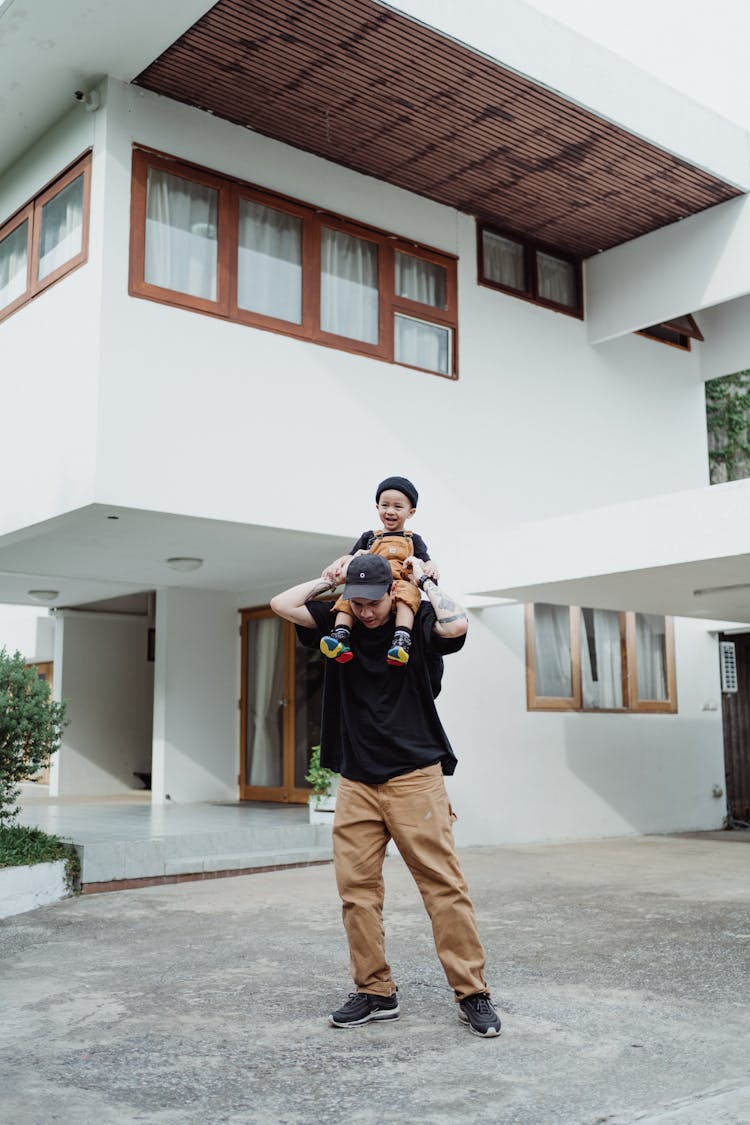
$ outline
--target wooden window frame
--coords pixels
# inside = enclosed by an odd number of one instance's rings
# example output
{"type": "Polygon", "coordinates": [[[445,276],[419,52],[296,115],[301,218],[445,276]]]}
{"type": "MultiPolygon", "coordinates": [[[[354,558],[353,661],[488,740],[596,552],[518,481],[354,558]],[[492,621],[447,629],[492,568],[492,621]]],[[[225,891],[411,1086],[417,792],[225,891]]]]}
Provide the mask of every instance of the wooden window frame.
{"type": "Polygon", "coordinates": [[[326,211],[311,204],[212,171],[136,144],[133,149],[131,209],[129,295],[228,320],[340,350],[370,357],[451,380],[458,379],[458,332],[457,257],[326,211]],[[146,195],[148,170],[150,166],[214,188],[219,192],[218,234],[218,278],[217,301],[210,301],[145,282],[146,195]],[[255,202],[302,220],[302,324],[297,324],[238,307],[239,200],[255,202]],[[379,340],[374,344],[324,331],[320,325],[320,295],[321,245],[324,227],[376,244],[378,253],[379,340]],[[394,350],[394,316],[400,312],[427,323],[451,329],[450,372],[444,373],[396,361],[394,350]],[[446,270],[446,308],[441,309],[395,295],[395,250],[438,264],[446,270]]]}
{"type": "Polygon", "coordinates": [[[536,660],[534,614],[534,604],[524,606],[525,618],[527,711],[579,712],[589,714],[677,714],[676,670],[674,642],[674,623],[670,616],[664,615],[665,627],[665,660],[668,698],[664,700],[647,700],[639,698],[637,688],[636,612],[620,611],[620,620],[623,702],[623,708],[600,708],[584,707],[582,699],[581,631],[581,614],[584,607],[570,606],[570,651],[572,696],[562,698],[538,696],[536,692],[536,660]]]}
{"type": "Polygon", "coordinates": [[[88,151],[78,158],[4,223],[0,227],[0,242],[28,219],[27,244],[27,285],[23,294],[0,310],[0,323],[57,282],[83,265],[88,259],[92,152],[88,151]],[[82,225],[81,250],[42,279],[38,277],[43,207],[82,175],[83,177],[82,225]]]}
{"type": "Polygon", "coordinates": [[[478,284],[504,293],[544,308],[571,316],[580,320],[584,319],[582,266],[580,260],[547,244],[527,239],[513,232],[482,221],[477,221],[477,252],[478,284]],[[504,285],[488,277],[484,270],[484,256],[483,235],[485,231],[516,243],[523,248],[526,286],[523,290],[504,285]],[[536,257],[538,251],[568,263],[574,267],[576,286],[576,306],[562,304],[540,296],[536,257]]]}
{"type": "Polygon", "coordinates": [[[691,351],[692,340],[703,342],[704,338],[692,315],[687,314],[674,321],[666,321],[640,330],[634,333],[650,340],[685,351],[691,351]],[[678,321],[688,321],[687,327],[678,321]]]}

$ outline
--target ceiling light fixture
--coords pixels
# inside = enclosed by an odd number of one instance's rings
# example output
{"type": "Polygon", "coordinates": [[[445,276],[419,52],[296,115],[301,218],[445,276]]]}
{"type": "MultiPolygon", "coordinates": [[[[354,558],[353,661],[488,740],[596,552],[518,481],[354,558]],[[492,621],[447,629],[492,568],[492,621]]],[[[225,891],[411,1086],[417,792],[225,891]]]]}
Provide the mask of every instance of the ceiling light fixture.
{"type": "Polygon", "coordinates": [[[32,589],[32,590],[27,591],[27,595],[36,602],[45,603],[54,601],[59,595],[59,590],[32,589]]]}
{"type": "Polygon", "coordinates": [[[179,556],[167,558],[166,562],[171,569],[182,572],[187,572],[196,570],[202,567],[204,559],[196,557],[186,557],[179,556]]]}

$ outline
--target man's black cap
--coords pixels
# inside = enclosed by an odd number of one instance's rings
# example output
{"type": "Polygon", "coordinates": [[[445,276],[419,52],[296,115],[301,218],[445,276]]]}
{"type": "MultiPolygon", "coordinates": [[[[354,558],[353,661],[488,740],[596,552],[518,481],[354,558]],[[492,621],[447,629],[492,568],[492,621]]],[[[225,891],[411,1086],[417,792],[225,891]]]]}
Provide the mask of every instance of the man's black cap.
{"type": "Polygon", "coordinates": [[[348,564],[343,595],[346,599],[358,598],[374,601],[379,600],[387,593],[393,582],[393,575],[391,567],[386,559],[378,555],[366,554],[355,558],[348,564]]]}
{"type": "Polygon", "coordinates": [[[392,489],[400,491],[410,500],[412,507],[416,508],[418,500],[418,493],[415,487],[407,478],[399,476],[392,476],[384,480],[378,485],[376,493],[376,502],[379,501],[381,495],[384,491],[392,489]]]}

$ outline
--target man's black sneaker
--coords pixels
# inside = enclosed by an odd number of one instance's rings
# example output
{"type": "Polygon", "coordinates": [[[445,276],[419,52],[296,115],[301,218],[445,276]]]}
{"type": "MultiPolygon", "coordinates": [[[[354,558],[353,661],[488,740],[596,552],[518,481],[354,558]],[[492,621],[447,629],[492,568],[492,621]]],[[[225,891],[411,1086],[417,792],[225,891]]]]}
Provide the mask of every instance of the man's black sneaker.
{"type": "Polygon", "coordinates": [[[458,1016],[460,1021],[467,1024],[471,1033],[483,1037],[492,1037],[500,1035],[501,1021],[487,993],[478,993],[460,1001],[458,1007],[458,1016]]]}
{"type": "Polygon", "coordinates": [[[373,1020],[390,1020],[399,1018],[400,1012],[397,996],[393,995],[388,997],[364,993],[351,993],[348,1000],[341,1008],[330,1015],[330,1024],[335,1027],[349,1028],[362,1025],[373,1020]]]}

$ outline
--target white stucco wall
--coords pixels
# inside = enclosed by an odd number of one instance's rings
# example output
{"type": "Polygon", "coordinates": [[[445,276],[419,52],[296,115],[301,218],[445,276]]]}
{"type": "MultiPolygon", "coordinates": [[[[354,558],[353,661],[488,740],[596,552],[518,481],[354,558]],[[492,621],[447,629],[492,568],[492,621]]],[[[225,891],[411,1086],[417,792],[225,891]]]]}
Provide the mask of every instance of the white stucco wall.
{"type": "Polygon", "coordinates": [[[57,618],[58,654],[56,658],[55,697],[67,699],[69,724],[65,729],[60,752],[53,761],[49,790],[56,795],[113,795],[143,788],[132,771],[148,772],[151,767],[151,743],[153,700],[154,664],[147,661],[147,641],[148,619],[89,614],[62,613],[57,618]]]}
{"type": "Polygon", "coordinates": [[[475,222],[469,217],[162,98],[109,81],[107,183],[97,496],[103,502],[341,534],[357,534],[370,518],[373,483],[394,470],[411,475],[422,491],[419,526],[437,553],[450,549],[455,523],[504,524],[706,483],[705,428],[698,359],[633,336],[598,349],[588,346],[586,324],[476,285],[475,222]],[[459,255],[460,379],[456,382],[127,296],[128,224],[133,140],[459,255]],[[343,420],[357,449],[332,490],[329,462],[319,448],[343,420]]]}
{"type": "Polygon", "coordinates": [[[4,648],[11,654],[20,651],[27,663],[52,661],[54,657],[54,620],[50,617],[46,608],[11,605],[0,605],[0,648],[4,648]]]}
{"type": "Polygon", "coordinates": [[[0,370],[2,374],[2,413],[14,423],[3,427],[3,456],[5,464],[23,470],[23,486],[5,490],[0,511],[0,534],[29,526],[92,501],[94,482],[103,235],[102,224],[104,185],[101,160],[105,119],[101,111],[91,115],[78,106],[66,115],[51,132],[40,139],[19,162],[0,177],[0,224],[31,199],[80,155],[93,146],[93,158],[88,262],[44,291],[4,321],[0,335],[0,370]]]}
{"type": "Polygon", "coordinates": [[[703,623],[682,619],[675,621],[678,710],[676,715],[528,712],[526,706],[524,623],[520,606],[472,611],[469,635],[463,653],[446,658],[445,684],[439,700],[440,713],[460,763],[448,786],[458,819],[454,830],[459,845],[561,840],[721,827],[726,801],[712,797],[712,786],[724,784],[721,702],[716,642],[703,623]],[[703,711],[704,704],[717,705],[717,710],[703,711]]]}
{"type": "Polygon", "coordinates": [[[172,588],[157,591],[152,793],[155,803],[238,799],[239,741],[239,617],[231,594],[172,588]]]}

